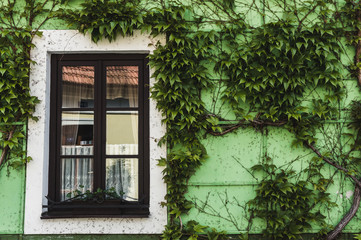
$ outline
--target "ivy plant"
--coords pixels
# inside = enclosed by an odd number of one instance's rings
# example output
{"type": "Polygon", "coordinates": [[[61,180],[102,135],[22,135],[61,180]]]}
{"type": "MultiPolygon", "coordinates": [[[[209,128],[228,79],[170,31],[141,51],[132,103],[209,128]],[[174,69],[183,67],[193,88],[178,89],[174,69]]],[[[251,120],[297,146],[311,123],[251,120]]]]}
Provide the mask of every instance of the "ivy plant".
{"type": "Polygon", "coordinates": [[[35,109],[35,105],[39,102],[37,98],[31,95],[29,85],[29,77],[31,65],[35,63],[30,58],[30,50],[35,46],[31,43],[35,36],[41,36],[40,28],[50,19],[54,17],[54,13],[57,7],[61,4],[66,4],[65,0],[46,0],[42,1],[34,0],[26,0],[22,1],[16,0],[10,0],[0,2],[0,97],[0,169],[6,164],[13,167],[19,167],[31,160],[23,149],[25,138],[24,128],[18,125],[25,124],[28,119],[38,120],[33,114],[35,109]]]}
{"type": "MultiPolygon", "coordinates": [[[[163,35],[167,40],[165,44],[157,43],[155,52],[149,57],[156,82],[152,89],[152,96],[162,114],[167,131],[160,143],[168,146],[168,156],[159,160],[159,165],[164,167],[164,180],[167,185],[167,192],[164,205],[169,209],[169,222],[162,235],[164,239],[196,238],[200,236],[211,239],[225,238],[223,232],[211,231],[207,232],[207,228],[193,221],[183,224],[182,218],[194,205],[186,196],[188,181],[207,158],[206,148],[202,144],[202,137],[218,137],[246,127],[251,127],[258,131],[270,127],[285,128],[294,135],[293,146],[304,147],[315,153],[315,161],[309,162],[309,172],[305,173],[307,181],[294,179],[295,173],[264,162],[254,167],[252,171],[260,171],[266,174],[256,191],[256,198],[249,202],[249,207],[256,217],[268,222],[263,232],[270,239],[294,239],[310,229],[311,223],[316,221],[325,226],[325,214],[317,210],[318,205],[332,206],[326,190],[332,181],[321,174],[321,168],[314,167],[317,162],[331,167],[340,173],[356,187],[352,208],[334,229],[326,234],[326,239],[335,239],[345,226],[356,214],[360,197],[361,175],[357,165],[359,146],[359,100],[350,105],[350,118],[352,122],[342,134],[349,138],[348,145],[332,151],[321,151],[319,136],[327,121],[340,121],[345,112],[340,106],[345,94],[344,78],[347,70],[360,82],[361,76],[360,64],[361,48],[360,36],[361,6],[358,1],[350,0],[341,3],[331,0],[305,1],[253,1],[249,3],[236,0],[192,0],[187,2],[172,0],[165,1],[93,0],[83,2],[79,9],[63,9],[55,14],[83,33],[89,33],[94,43],[106,38],[112,42],[118,37],[132,35],[135,30],[143,30],[154,36],[163,35]],[[344,66],[342,59],[346,54],[345,37],[356,49],[356,56],[352,64],[344,66]],[[216,89],[211,108],[204,101],[204,91],[216,89]],[[232,120],[223,114],[223,108],[231,108],[232,120]],[[216,110],[218,101],[221,106],[216,110]],[[356,131],[356,135],[349,132],[356,131]]],[[[4,156],[17,147],[24,135],[9,123],[20,122],[33,117],[34,107],[38,100],[29,93],[29,70],[32,63],[29,54],[32,38],[39,34],[38,28],[53,16],[54,10],[65,1],[47,1],[25,0],[25,12],[20,12],[20,4],[15,0],[4,3],[0,12],[1,44],[10,48],[1,47],[0,80],[0,117],[2,137],[0,145],[4,156]]],[[[7,158],[1,157],[0,165],[7,158]]],[[[29,160],[22,156],[22,162],[29,160]]]]}

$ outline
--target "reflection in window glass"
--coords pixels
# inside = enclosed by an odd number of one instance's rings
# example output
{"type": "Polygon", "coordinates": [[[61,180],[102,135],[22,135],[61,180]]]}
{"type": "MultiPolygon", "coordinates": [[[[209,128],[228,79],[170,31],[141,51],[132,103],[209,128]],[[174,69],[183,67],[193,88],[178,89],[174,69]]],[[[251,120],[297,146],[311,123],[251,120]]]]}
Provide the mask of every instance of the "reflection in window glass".
{"type": "Polygon", "coordinates": [[[134,155],[138,154],[138,111],[129,111],[125,112],[117,111],[108,111],[106,115],[106,155],[134,155]]]}
{"type": "Polygon", "coordinates": [[[138,107],[138,66],[106,66],[106,82],[107,86],[106,101],[106,107],[110,108],[121,107],[138,107]]]}
{"type": "Polygon", "coordinates": [[[79,192],[84,193],[88,190],[93,191],[93,158],[62,158],[61,161],[61,185],[60,189],[61,201],[74,197],[77,193],[74,192],[79,192]]]}
{"type": "Polygon", "coordinates": [[[93,146],[94,136],[93,132],[94,120],[94,115],[92,111],[87,112],[73,111],[62,111],[61,132],[61,155],[93,155],[93,146]]]}
{"type": "Polygon", "coordinates": [[[138,159],[130,158],[107,158],[106,161],[106,189],[114,189],[115,192],[125,200],[130,201],[138,201],[138,159]]]}
{"type": "Polygon", "coordinates": [[[94,66],[63,66],[62,71],[62,108],[90,108],[94,107],[94,66]]]}

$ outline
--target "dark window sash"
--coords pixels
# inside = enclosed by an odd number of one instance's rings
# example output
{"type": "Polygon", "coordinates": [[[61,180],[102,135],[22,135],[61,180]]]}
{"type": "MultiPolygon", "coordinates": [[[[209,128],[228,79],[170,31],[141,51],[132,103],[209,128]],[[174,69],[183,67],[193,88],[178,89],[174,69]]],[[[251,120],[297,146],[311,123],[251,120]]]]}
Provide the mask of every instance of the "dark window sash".
{"type": "MultiPolygon", "coordinates": [[[[149,81],[149,71],[145,54],[111,54],[107,55],[101,54],[88,55],[80,54],[71,54],[67,55],[52,55],[51,60],[51,106],[50,134],[49,139],[50,143],[49,166],[49,188],[48,195],[49,199],[56,200],[60,200],[61,158],[93,158],[98,160],[94,162],[94,190],[99,187],[105,189],[105,163],[106,158],[138,158],[138,168],[139,184],[138,189],[140,201],[135,204],[133,209],[136,213],[140,203],[147,207],[149,203],[149,101],[149,81]],[[94,150],[93,155],[64,155],[60,154],[61,139],[61,115],[62,111],[77,111],[81,112],[94,111],[94,150]],[[137,155],[105,155],[105,138],[106,131],[105,127],[107,111],[138,111],[138,147],[139,151],[137,155]],[[62,68],[64,66],[95,66],[95,85],[94,108],[61,108],[62,96],[61,92],[62,86],[62,68]],[[138,107],[106,108],[105,95],[106,97],[105,70],[105,66],[138,66],[138,95],[138,107]]],[[[52,215],[61,216],[61,210],[54,210],[54,208],[48,208],[48,211],[43,214],[43,218],[51,218],[52,215]]],[[[123,210],[115,215],[124,216],[131,213],[123,210]]],[[[139,215],[149,214],[148,210],[138,211],[139,215]]],[[[96,216],[102,216],[102,207],[100,207],[96,216]]],[[[91,205],[87,203],[83,203],[84,209],[91,205]]],[[[78,214],[75,208],[72,212],[77,213],[73,217],[78,214]]],[[[79,216],[87,215],[79,212],[79,216]]]]}

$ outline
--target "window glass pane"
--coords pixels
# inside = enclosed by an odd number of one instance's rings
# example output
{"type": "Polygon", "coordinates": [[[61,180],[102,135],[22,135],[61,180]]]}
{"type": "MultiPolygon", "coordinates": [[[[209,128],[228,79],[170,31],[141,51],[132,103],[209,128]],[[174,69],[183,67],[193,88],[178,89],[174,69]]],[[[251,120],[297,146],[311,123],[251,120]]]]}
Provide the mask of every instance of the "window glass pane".
{"type": "Polygon", "coordinates": [[[110,189],[114,191],[125,200],[130,201],[138,201],[138,159],[134,158],[107,158],[106,161],[106,189],[110,189]]]}
{"type": "Polygon", "coordinates": [[[94,66],[63,66],[62,71],[62,108],[90,108],[94,107],[94,66]]]}
{"type": "Polygon", "coordinates": [[[93,111],[62,111],[61,132],[61,155],[93,155],[93,147],[94,137],[93,131],[94,119],[94,115],[93,111]]]}
{"type": "Polygon", "coordinates": [[[115,111],[107,111],[106,118],[106,155],[138,155],[138,111],[129,111],[125,112],[115,111]]]}
{"type": "Polygon", "coordinates": [[[60,189],[61,201],[63,201],[70,198],[75,197],[84,193],[88,190],[93,191],[93,158],[61,158],[61,184],[60,189]]]}
{"type": "Polygon", "coordinates": [[[121,107],[138,107],[138,66],[106,66],[106,82],[107,86],[106,97],[106,107],[110,108],[121,107]]]}

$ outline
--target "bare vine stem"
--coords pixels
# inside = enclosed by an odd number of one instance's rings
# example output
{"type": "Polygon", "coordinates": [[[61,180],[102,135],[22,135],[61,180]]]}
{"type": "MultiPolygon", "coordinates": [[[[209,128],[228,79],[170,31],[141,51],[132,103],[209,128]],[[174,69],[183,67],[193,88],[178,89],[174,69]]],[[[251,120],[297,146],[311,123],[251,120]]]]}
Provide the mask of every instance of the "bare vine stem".
{"type": "MultiPolygon", "coordinates": [[[[8,145],[3,149],[3,150],[0,157],[0,170],[2,166],[5,162],[5,160],[8,154],[9,149],[10,149],[8,145]]],[[[10,141],[12,138],[16,129],[17,125],[14,125],[8,133],[7,141],[10,141]]],[[[15,120],[15,122],[19,121],[20,117],[20,115],[18,114],[15,120]]]]}
{"type": "MultiPolygon", "coordinates": [[[[0,165],[1,167],[4,162],[5,164],[5,160],[8,153],[9,148],[8,144],[3,150],[1,154],[0,161],[0,165]]],[[[16,128],[16,126],[14,126],[11,131],[10,131],[8,136],[7,141],[10,141],[12,139],[14,132],[16,128]]]]}
{"type": "Polygon", "coordinates": [[[234,131],[235,130],[241,127],[246,125],[250,125],[259,127],[268,126],[282,126],[288,123],[287,122],[287,121],[272,122],[260,120],[251,120],[245,121],[247,120],[242,120],[238,122],[240,123],[235,124],[221,132],[208,131],[208,133],[214,136],[222,136],[234,131]]]}
{"type": "Polygon", "coordinates": [[[345,175],[353,180],[357,186],[361,188],[361,180],[358,179],[354,176],[350,174],[349,175],[349,170],[343,167],[334,161],[324,156],[311,144],[307,142],[306,141],[306,145],[324,161],[330,165],[331,165],[339,170],[340,170],[345,173],[345,175]]]}
{"type": "Polygon", "coordinates": [[[316,4],[312,9],[308,11],[305,15],[299,22],[298,29],[301,29],[303,22],[304,21],[305,21],[310,14],[314,12],[317,7],[319,6],[317,2],[316,4]]]}
{"type": "Polygon", "coordinates": [[[358,210],[360,205],[361,195],[361,179],[357,179],[354,175],[349,174],[349,170],[341,166],[334,161],[328,158],[323,156],[313,145],[307,142],[306,145],[324,161],[328,164],[331,165],[337,169],[343,171],[347,177],[351,178],[354,181],[355,185],[354,195],[353,202],[347,214],[346,213],[337,225],[336,225],[332,231],[328,233],[325,239],[328,240],[335,240],[345,227],[352,219],[356,214],[358,210]]]}
{"type": "MultiPolygon", "coordinates": [[[[360,205],[361,195],[361,188],[357,185],[355,186],[353,202],[348,213],[344,215],[344,216],[332,231],[329,233],[328,234],[325,239],[328,240],[332,240],[336,239],[341,232],[344,228],[351,220],[356,214],[358,210],[360,205]]],[[[358,180],[361,181],[361,178],[358,180]]]]}

